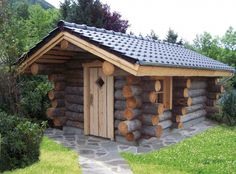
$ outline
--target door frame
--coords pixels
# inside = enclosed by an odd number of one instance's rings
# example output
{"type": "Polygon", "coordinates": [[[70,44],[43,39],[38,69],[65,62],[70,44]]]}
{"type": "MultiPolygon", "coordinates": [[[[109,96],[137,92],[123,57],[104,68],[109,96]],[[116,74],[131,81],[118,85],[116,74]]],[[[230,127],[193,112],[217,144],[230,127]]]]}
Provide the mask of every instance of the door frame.
{"type": "MultiPolygon", "coordinates": [[[[83,68],[84,78],[84,133],[85,135],[89,135],[90,133],[90,72],[89,68],[102,68],[102,62],[97,60],[92,62],[82,64],[83,68]]],[[[113,76],[109,76],[108,92],[107,97],[107,117],[109,124],[110,127],[108,127],[108,137],[106,138],[110,138],[112,140],[114,140],[114,78],[113,76]]]]}

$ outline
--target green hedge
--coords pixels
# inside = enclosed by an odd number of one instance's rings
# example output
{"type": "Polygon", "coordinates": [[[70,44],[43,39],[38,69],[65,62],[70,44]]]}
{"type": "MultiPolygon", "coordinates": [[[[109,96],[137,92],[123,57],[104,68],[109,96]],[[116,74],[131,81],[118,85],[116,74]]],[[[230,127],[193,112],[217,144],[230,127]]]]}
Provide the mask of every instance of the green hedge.
{"type": "Polygon", "coordinates": [[[0,155],[0,173],[6,170],[12,170],[12,169],[24,167],[33,163],[39,159],[39,153],[40,143],[42,139],[44,127],[38,124],[30,122],[29,120],[8,114],[4,112],[0,112],[0,132],[1,136],[0,155]]]}

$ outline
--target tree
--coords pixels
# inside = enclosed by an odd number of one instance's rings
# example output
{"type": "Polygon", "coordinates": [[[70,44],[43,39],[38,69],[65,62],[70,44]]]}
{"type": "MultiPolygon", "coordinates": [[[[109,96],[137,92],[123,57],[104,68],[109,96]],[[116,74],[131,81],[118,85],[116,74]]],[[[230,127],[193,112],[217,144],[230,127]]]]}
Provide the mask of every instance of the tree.
{"type": "Polygon", "coordinates": [[[148,36],[146,37],[154,40],[158,40],[159,37],[158,36],[153,29],[152,31],[151,29],[150,35],[146,35],[148,36]]]}
{"type": "Polygon", "coordinates": [[[121,18],[122,16],[117,12],[111,12],[110,8],[107,4],[103,4],[98,0],[65,0],[65,2],[61,4],[60,9],[61,14],[63,19],[69,22],[73,22],[79,24],[85,24],[91,26],[108,29],[108,30],[112,30],[125,33],[129,25],[127,20],[122,20],[121,18]]]}
{"type": "Polygon", "coordinates": [[[181,38],[179,41],[177,41],[178,39],[178,34],[173,31],[175,30],[169,29],[165,40],[164,41],[171,43],[182,45],[183,45],[183,42],[181,38]]]}
{"type": "MultiPolygon", "coordinates": [[[[204,55],[209,57],[223,62],[229,65],[236,67],[236,30],[235,30],[231,27],[229,27],[229,28],[222,37],[218,37],[218,36],[213,37],[210,33],[204,32],[203,34],[197,35],[193,42],[192,49],[204,55]]],[[[231,83],[230,86],[236,88],[236,77],[234,76],[229,83],[231,83]]]]}

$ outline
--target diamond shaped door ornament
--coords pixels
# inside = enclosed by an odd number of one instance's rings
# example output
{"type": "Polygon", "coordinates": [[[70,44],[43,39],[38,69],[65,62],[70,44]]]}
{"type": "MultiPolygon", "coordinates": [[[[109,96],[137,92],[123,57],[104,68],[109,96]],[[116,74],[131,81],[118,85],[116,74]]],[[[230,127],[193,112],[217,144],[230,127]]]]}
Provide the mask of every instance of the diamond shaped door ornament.
{"type": "Polygon", "coordinates": [[[100,76],[96,81],[96,83],[100,89],[104,84],[104,82],[102,78],[100,76]]]}

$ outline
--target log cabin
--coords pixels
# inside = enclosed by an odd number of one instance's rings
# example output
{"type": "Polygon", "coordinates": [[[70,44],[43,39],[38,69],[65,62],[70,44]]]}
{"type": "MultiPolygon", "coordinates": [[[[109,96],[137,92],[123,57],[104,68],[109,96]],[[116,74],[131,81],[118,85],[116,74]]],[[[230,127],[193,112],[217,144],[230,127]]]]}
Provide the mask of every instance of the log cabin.
{"type": "Polygon", "coordinates": [[[84,134],[106,138],[124,143],[135,144],[142,138],[158,137],[159,138],[166,133],[170,133],[171,129],[176,128],[182,128],[196,124],[202,121],[208,116],[219,111],[216,105],[219,95],[224,89],[218,78],[234,76],[234,68],[220,62],[199,54],[180,45],[165,42],[107,30],[93,27],[60,21],[57,27],[52,31],[35,46],[17,60],[17,72],[21,74],[48,75],[48,80],[53,83],[54,89],[47,94],[51,102],[51,107],[47,110],[46,114],[53,122],[55,126],[68,126],[83,130],[84,134]]]}

